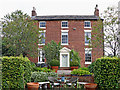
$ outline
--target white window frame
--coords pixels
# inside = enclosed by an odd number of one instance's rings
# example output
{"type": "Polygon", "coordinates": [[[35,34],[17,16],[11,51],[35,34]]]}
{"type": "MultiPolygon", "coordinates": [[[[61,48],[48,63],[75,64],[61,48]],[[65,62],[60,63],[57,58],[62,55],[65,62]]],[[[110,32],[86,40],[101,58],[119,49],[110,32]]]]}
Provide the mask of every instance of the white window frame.
{"type": "Polygon", "coordinates": [[[38,63],[42,64],[41,63],[46,63],[42,61],[43,58],[42,53],[43,52],[41,48],[38,48],[38,63]],[[41,54],[39,54],[40,52],[41,54]],[[41,57],[39,58],[39,57],[41,57]],[[41,56],[40,56],[41,55],[41,56]],[[40,59],[40,60],[39,60],[40,59]]]}
{"type": "Polygon", "coordinates": [[[92,48],[85,48],[85,55],[86,53],[86,52],[90,51],[91,55],[91,62],[86,62],[85,60],[85,64],[91,64],[92,62],[92,48]]]}
{"type": "Polygon", "coordinates": [[[41,28],[45,29],[46,27],[46,21],[40,21],[39,24],[39,28],[41,28]],[[40,27],[40,22],[45,22],[45,27],[40,27]]]}
{"type": "Polygon", "coordinates": [[[68,21],[61,21],[61,28],[68,28],[68,21]],[[62,27],[62,22],[67,22],[67,27],[62,27]]]}
{"type": "Polygon", "coordinates": [[[61,30],[61,45],[68,45],[69,40],[67,43],[62,43],[62,33],[68,33],[70,31],[68,30],[61,30]]]}
{"type": "MultiPolygon", "coordinates": [[[[40,30],[42,31],[38,31],[40,32],[40,36],[38,37],[41,37],[41,33],[46,33],[46,30],[40,30]]],[[[42,44],[37,44],[40,45],[45,45],[45,43],[40,43],[42,44]]]]}
{"type": "MultiPolygon", "coordinates": [[[[87,32],[91,33],[92,30],[84,30],[84,35],[85,37],[84,38],[86,38],[85,33],[87,32]]],[[[91,43],[85,43],[85,45],[91,45],[91,43]]],[[[85,40],[86,39],[84,39],[84,40],[85,40]]]]}
{"type": "Polygon", "coordinates": [[[91,28],[91,21],[84,21],[84,28],[91,28]],[[85,22],[90,22],[90,27],[85,27],[85,22]]]}

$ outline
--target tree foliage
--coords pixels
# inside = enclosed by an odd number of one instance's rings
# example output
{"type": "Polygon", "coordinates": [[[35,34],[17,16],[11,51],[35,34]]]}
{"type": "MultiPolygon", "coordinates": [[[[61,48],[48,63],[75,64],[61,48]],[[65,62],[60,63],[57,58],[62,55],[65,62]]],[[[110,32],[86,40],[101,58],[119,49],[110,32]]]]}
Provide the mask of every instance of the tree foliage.
{"type": "Polygon", "coordinates": [[[6,17],[5,15],[2,22],[3,26],[3,39],[2,37],[3,42],[2,43],[3,47],[2,52],[3,50],[3,56],[19,56],[21,54],[24,56],[30,55],[32,56],[36,56],[38,53],[38,45],[37,47],[38,43],[39,38],[40,39],[38,35],[40,34],[36,24],[37,22],[31,19],[28,15],[23,13],[21,10],[17,10],[17,11],[10,13],[12,14],[7,14],[6,17]]]}
{"type": "Polygon", "coordinates": [[[59,60],[60,52],[58,51],[62,48],[61,47],[60,43],[61,44],[59,41],[58,45],[56,42],[52,41],[51,42],[44,46],[43,49],[45,52],[45,57],[47,61],[47,64],[49,64],[51,60],[55,59],[59,60]]]}
{"type": "Polygon", "coordinates": [[[104,18],[103,23],[101,19],[96,22],[98,23],[94,23],[92,33],[95,33],[91,36],[95,39],[93,41],[92,39],[93,46],[96,46],[94,47],[98,46],[103,48],[104,46],[104,52],[108,55],[117,56],[118,54],[118,46],[119,48],[118,43],[118,13],[116,8],[112,7],[108,7],[107,10],[106,9],[102,15],[103,20],[104,18]],[[103,29],[104,31],[101,30],[103,29]],[[103,43],[105,44],[100,44],[103,43]]]}
{"type": "Polygon", "coordinates": [[[80,63],[81,57],[80,59],[79,53],[72,49],[70,53],[70,60],[73,61],[77,61],[80,67],[80,63]]]}

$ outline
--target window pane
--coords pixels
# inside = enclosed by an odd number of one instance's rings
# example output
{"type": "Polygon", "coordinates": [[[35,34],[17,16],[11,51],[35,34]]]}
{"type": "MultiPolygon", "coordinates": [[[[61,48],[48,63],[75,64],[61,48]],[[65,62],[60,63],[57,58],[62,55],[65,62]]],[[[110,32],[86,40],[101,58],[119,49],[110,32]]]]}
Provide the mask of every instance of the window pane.
{"type": "Polygon", "coordinates": [[[68,42],[68,33],[64,32],[62,34],[62,44],[67,44],[68,42]]]}
{"type": "Polygon", "coordinates": [[[86,51],[85,52],[85,62],[91,62],[91,57],[92,59],[91,53],[92,52],[88,50],[86,51]]]}
{"type": "Polygon", "coordinates": [[[91,39],[91,32],[85,32],[85,43],[89,44],[91,39]]]}
{"type": "Polygon", "coordinates": [[[46,22],[40,22],[40,27],[46,27],[46,22]]]}
{"type": "Polygon", "coordinates": [[[68,27],[68,22],[66,21],[62,21],[62,27],[68,27]]]}
{"type": "Polygon", "coordinates": [[[40,35],[40,41],[41,39],[40,44],[45,44],[45,33],[43,31],[40,35]]]}
{"type": "Polygon", "coordinates": [[[88,21],[89,22],[85,21],[84,23],[84,27],[91,27],[91,23],[88,21]]]}
{"type": "Polygon", "coordinates": [[[37,51],[39,51],[38,54],[38,62],[44,62],[45,60],[45,52],[41,49],[39,50],[37,51]]]}

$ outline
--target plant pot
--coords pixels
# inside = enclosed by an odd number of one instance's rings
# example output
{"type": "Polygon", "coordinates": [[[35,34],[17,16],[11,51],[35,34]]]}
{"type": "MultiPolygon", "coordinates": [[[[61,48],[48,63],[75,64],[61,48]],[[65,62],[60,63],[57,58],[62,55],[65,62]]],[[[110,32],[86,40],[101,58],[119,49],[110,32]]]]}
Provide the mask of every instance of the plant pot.
{"type": "Polygon", "coordinates": [[[86,90],[96,90],[97,86],[97,84],[91,83],[87,84],[85,84],[85,86],[86,90]]]}
{"type": "Polygon", "coordinates": [[[51,67],[53,71],[54,69],[57,74],[58,67],[59,66],[51,66],[51,67]]]}
{"type": "Polygon", "coordinates": [[[71,66],[71,70],[76,69],[78,69],[78,66],[71,66]]]}
{"type": "Polygon", "coordinates": [[[35,82],[37,83],[33,82],[30,82],[32,83],[27,83],[28,90],[38,90],[39,86],[39,83],[35,82]]]}

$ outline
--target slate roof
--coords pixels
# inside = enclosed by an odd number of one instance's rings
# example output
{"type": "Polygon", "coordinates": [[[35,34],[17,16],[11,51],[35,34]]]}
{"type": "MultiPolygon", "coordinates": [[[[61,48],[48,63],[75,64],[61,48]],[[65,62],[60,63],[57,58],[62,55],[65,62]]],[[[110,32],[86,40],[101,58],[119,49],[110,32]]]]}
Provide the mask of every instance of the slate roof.
{"type": "Polygon", "coordinates": [[[37,20],[45,21],[52,20],[98,20],[100,18],[98,16],[92,15],[50,15],[46,16],[36,16],[32,19],[37,20]]]}

